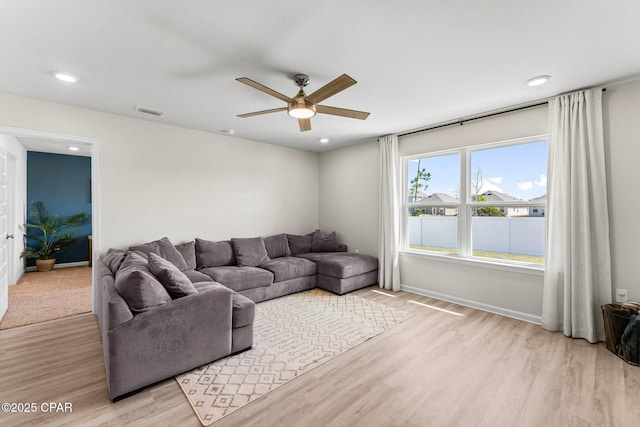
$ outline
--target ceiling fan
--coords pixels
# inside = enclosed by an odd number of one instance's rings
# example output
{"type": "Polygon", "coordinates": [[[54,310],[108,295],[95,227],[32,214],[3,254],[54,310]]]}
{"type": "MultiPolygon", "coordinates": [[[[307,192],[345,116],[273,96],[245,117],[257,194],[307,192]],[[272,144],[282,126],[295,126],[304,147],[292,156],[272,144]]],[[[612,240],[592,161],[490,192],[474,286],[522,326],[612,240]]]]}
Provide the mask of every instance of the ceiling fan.
{"type": "Polygon", "coordinates": [[[308,76],[304,74],[298,74],[293,77],[294,84],[299,87],[299,92],[295,97],[291,98],[246,77],[238,78],[236,80],[279,99],[287,103],[287,107],[278,108],[237,115],[244,118],[277,112],[286,111],[290,116],[298,119],[300,130],[302,132],[311,130],[311,125],[310,118],[316,115],[316,113],[327,114],[363,120],[365,120],[371,113],[322,105],[319,103],[357,83],[354,79],[345,74],[335,79],[316,91],[309,95],[305,95],[304,88],[309,84],[310,80],[308,76]]]}

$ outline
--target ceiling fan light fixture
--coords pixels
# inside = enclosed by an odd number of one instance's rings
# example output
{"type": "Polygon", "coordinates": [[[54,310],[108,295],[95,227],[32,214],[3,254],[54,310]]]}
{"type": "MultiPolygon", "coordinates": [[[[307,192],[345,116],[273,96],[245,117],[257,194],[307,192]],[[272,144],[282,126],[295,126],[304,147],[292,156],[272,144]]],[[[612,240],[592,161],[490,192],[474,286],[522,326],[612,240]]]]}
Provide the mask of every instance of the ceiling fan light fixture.
{"type": "Polygon", "coordinates": [[[307,104],[303,102],[304,103],[294,103],[290,104],[287,111],[289,116],[298,119],[305,119],[313,117],[316,115],[316,110],[314,105],[307,104]]]}
{"type": "Polygon", "coordinates": [[[311,118],[318,113],[344,117],[348,118],[364,120],[368,117],[370,113],[366,112],[333,107],[319,104],[323,101],[357,83],[354,79],[344,74],[328,83],[308,96],[305,94],[304,89],[309,83],[309,76],[302,74],[298,74],[293,77],[294,82],[299,88],[298,94],[294,97],[289,97],[246,77],[240,77],[235,80],[285,102],[287,106],[238,115],[238,117],[244,118],[273,113],[286,111],[290,117],[296,118],[301,132],[311,131],[311,118]]]}

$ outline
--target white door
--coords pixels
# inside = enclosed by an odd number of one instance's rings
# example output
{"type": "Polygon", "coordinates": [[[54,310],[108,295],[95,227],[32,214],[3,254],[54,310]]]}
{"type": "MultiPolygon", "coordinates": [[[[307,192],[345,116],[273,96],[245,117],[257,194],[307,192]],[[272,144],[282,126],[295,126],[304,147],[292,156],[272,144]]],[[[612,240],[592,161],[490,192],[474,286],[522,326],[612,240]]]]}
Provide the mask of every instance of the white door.
{"type": "Polygon", "coordinates": [[[7,264],[7,239],[11,237],[7,233],[7,172],[7,148],[4,142],[0,141],[0,321],[8,309],[8,287],[7,264]]]}

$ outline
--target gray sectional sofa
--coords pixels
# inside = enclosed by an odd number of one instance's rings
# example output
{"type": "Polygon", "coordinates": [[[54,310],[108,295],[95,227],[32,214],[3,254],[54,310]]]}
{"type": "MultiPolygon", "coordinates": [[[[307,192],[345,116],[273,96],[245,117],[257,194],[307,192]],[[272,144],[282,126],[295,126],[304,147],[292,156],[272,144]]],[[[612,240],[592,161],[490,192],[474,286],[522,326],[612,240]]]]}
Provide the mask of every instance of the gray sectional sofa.
{"type": "Polygon", "coordinates": [[[250,348],[253,344],[253,324],[255,313],[255,303],[317,287],[339,294],[348,292],[377,283],[378,261],[369,255],[348,253],[345,245],[338,244],[334,233],[325,234],[317,230],[304,236],[280,234],[263,238],[234,239],[217,242],[200,239],[174,246],[167,238],[131,247],[127,251],[112,249],[96,263],[99,282],[97,287],[96,308],[101,334],[110,398],[115,401],[146,386],[221,358],[250,348]]]}

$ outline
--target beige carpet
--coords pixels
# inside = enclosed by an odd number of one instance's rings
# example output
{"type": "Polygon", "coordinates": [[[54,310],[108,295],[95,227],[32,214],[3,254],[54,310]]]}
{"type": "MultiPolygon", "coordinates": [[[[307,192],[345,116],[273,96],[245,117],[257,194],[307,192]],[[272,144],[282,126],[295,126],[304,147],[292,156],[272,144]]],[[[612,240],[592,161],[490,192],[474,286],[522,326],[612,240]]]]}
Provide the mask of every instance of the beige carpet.
{"type": "Polygon", "coordinates": [[[26,272],[17,284],[9,287],[9,307],[0,324],[0,330],[12,328],[66,317],[91,311],[91,267],[81,267],[61,268],[48,272],[26,272]]]}
{"type": "Polygon", "coordinates": [[[225,358],[176,377],[179,384],[202,423],[206,426],[317,366],[354,347],[409,318],[411,314],[359,297],[349,295],[339,296],[317,289],[256,304],[254,328],[254,347],[248,351],[225,358]]]}

